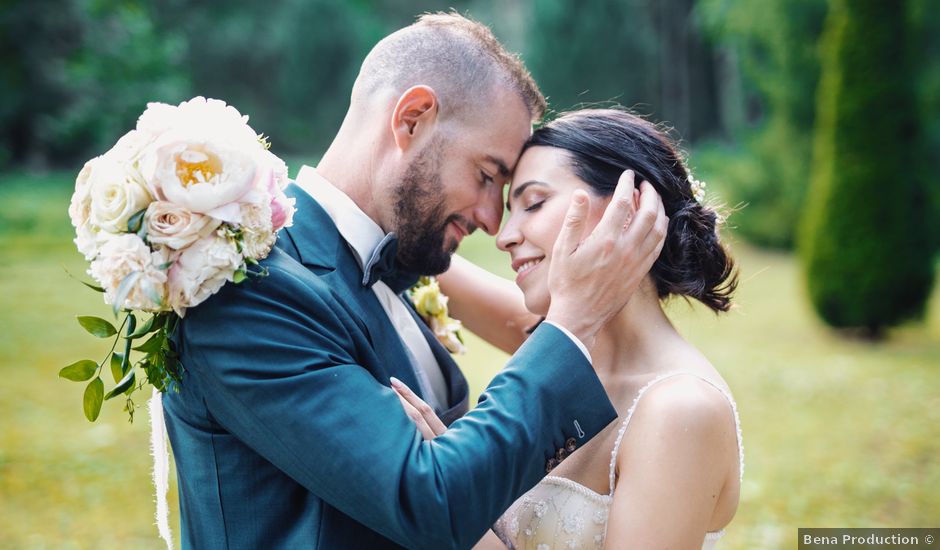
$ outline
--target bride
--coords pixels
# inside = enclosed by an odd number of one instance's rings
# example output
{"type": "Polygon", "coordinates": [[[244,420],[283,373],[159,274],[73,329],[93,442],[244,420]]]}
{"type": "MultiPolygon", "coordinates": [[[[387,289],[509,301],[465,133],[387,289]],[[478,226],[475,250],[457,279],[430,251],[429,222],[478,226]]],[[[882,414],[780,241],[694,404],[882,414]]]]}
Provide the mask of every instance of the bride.
{"type": "MultiPolygon", "coordinates": [[[[554,246],[571,200],[588,201],[587,231],[598,222],[620,178],[648,180],[661,196],[670,220],[663,252],[628,305],[598,334],[591,350],[592,362],[620,418],[577,451],[572,440],[553,457],[532,457],[546,462],[548,476],[510,507],[476,549],[623,548],[712,548],[736,512],[744,463],[739,424],[732,395],[720,374],[701,353],[679,335],[663,311],[661,301],[671,296],[694,298],[716,312],[727,312],[736,283],[732,261],[717,235],[721,216],[703,203],[704,185],[691,178],[673,142],[652,124],[619,108],[570,112],[535,131],[517,165],[506,203],[511,214],[497,238],[497,246],[510,254],[519,292],[507,282],[456,258],[451,270],[440,278],[442,288],[450,297],[451,314],[473,331],[510,353],[522,342],[525,328],[547,312],[550,298],[548,281],[554,246]],[[492,314],[505,321],[494,325],[492,314]]],[[[407,387],[394,383],[405,408],[428,440],[446,429],[407,387]]]]}

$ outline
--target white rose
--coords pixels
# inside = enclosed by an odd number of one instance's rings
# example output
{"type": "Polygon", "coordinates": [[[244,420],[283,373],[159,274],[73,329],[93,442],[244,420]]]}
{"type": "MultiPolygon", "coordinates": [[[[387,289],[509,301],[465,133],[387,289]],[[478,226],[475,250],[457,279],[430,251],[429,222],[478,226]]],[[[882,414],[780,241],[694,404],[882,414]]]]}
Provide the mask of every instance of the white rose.
{"type": "Polygon", "coordinates": [[[154,201],[148,206],[145,216],[145,222],[147,229],[147,239],[151,244],[163,245],[176,250],[182,249],[199,239],[210,234],[220,225],[220,221],[210,217],[195,213],[175,204],[164,201],[154,201]]]}
{"type": "Polygon", "coordinates": [[[252,189],[256,174],[256,164],[253,156],[254,152],[232,147],[220,142],[192,140],[179,135],[175,131],[167,134],[145,153],[140,164],[143,176],[167,201],[175,203],[193,212],[206,214],[237,201],[252,189]]]}
{"type": "Polygon", "coordinates": [[[153,199],[136,172],[132,170],[127,170],[125,165],[111,157],[103,156],[96,159],[89,177],[91,204],[91,221],[103,230],[112,233],[120,233],[128,230],[127,224],[130,217],[147,206],[153,199]]]}
{"type": "Polygon", "coordinates": [[[90,261],[94,259],[98,252],[97,239],[98,230],[90,223],[91,211],[91,202],[89,178],[96,158],[85,163],[76,180],[75,190],[72,196],[69,208],[69,215],[76,232],[75,244],[86,260],[90,261]]]}
{"type": "Polygon", "coordinates": [[[272,223],[272,214],[270,202],[257,204],[242,204],[241,209],[241,224],[243,253],[245,257],[257,260],[265,258],[276,241],[276,236],[272,223]]]}
{"type": "Polygon", "coordinates": [[[243,259],[234,242],[217,231],[194,242],[180,253],[168,273],[168,296],[169,304],[182,318],[187,308],[196,306],[218,291],[227,281],[232,281],[234,273],[243,264],[243,259]]]}
{"type": "Polygon", "coordinates": [[[166,252],[153,253],[136,234],[121,234],[111,236],[104,240],[97,258],[91,263],[88,273],[105,289],[105,303],[113,304],[116,300],[119,287],[126,277],[134,273],[138,273],[136,280],[120,307],[131,309],[158,310],[165,300],[166,290],[165,285],[167,278],[165,270],[160,268],[170,259],[166,252]]]}

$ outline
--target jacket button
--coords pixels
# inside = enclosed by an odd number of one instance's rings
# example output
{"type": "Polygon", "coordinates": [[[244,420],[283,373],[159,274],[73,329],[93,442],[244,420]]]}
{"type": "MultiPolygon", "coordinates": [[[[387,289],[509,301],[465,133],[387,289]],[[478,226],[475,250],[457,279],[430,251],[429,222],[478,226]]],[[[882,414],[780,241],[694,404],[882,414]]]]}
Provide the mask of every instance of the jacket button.
{"type": "Polygon", "coordinates": [[[550,473],[559,463],[559,462],[556,458],[552,457],[546,462],[546,473],[550,473]]]}
{"type": "Polygon", "coordinates": [[[559,448],[556,453],[555,458],[560,462],[564,460],[568,455],[568,451],[564,448],[559,448]]]}
{"type": "Polygon", "coordinates": [[[575,451],[577,447],[577,443],[575,439],[576,438],[570,437],[572,438],[567,439],[565,444],[565,448],[569,454],[575,451]]]}

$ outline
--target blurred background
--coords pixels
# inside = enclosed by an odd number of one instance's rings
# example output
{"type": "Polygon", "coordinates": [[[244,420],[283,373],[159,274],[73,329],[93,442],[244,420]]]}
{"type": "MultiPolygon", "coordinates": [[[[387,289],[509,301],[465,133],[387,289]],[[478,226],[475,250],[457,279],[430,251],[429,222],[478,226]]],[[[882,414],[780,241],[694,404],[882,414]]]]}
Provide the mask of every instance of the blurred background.
{"type": "MultiPolygon", "coordinates": [[[[743,425],[746,467],[740,510],[722,543],[725,548],[793,548],[799,527],[936,527],[940,512],[940,303],[934,292],[940,231],[940,193],[936,161],[940,156],[940,12],[931,0],[592,0],[417,1],[381,0],[0,0],[0,481],[0,548],[157,548],[145,407],[132,425],[117,402],[108,402],[96,424],[83,419],[81,386],[57,378],[58,369],[80,358],[105,356],[106,345],[87,336],[72,317],[76,314],[108,316],[100,297],[66,275],[85,271],[66,212],[75,176],[85,160],[106,150],[131,127],[149,100],[176,103],[198,94],[223,99],[247,114],[295,173],[303,163],[314,164],[340,125],[359,64],[374,43],[424,11],[455,9],[488,24],[509,48],[520,53],[557,113],[584,105],[619,103],[675,129],[697,178],[708,181],[707,200],[732,210],[724,235],[739,261],[741,280],[736,309],[720,318],[680,299],[667,307],[678,328],[721,369],[735,393],[743,425]]],[[[469,354],[459,357],[476,395],[507,358],[468,334],[469,354]]],[[[509,276],[509,261],[486,235],[474,235],[459,252],[494,272],[509,276]]],[[[171,493],[171,523],[179,522],[174,488],[171,493]]]]}

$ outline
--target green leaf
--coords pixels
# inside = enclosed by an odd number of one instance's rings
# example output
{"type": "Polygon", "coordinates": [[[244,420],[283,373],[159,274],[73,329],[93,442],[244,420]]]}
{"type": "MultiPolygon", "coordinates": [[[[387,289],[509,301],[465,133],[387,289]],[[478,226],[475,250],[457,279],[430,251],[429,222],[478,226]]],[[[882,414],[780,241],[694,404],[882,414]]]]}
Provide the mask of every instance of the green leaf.
{"type": "Polygon", "coordinates": [[[110,391],[104,396],[104,400],[108,400],[127,391],[131,387],[132,387],[135,381],[135,373],[134,369],[130,369],[126,376],[110,391]]]}
{"type": "Polygon", "coordinates": [[[84,392],[83,405],[85,416],[89,421],[94,422],[99,416],[103,400],[103,392],[104,384],[100,377],[97,377],[89,383],[84,392]]]}
{"type": "Polygon", "coordinates": [[[110,368],[113,378],[116,383],[122,379],[125,374],[124,369],[125,360],[124,359],[124,354],[115,351],[111,356],[110,361],[110,368]]]}
{"type": "Polygon", "coordinates": [[[116,334],[117,330],[111,323],[106,320],[92,316],[78,316],[77,319],[80,325],[89,333],[100,338],[107,338],[116,334]]]}
{"type": "Polygon", "coordinates": [[[246,280],[247,276],[244,270],[238,270],[234,272],[233,277],[233,283],[238,284],[246,280]]]}
{"type": "Polygon", "coordinates": [[[126,337],[129,339],[135,339],[139,338],[152,331],[153,326],[156,316],[153,316],[147,320],[135,330],[126,337]]]}
{"type": "Polygon", "coordinates": [[[155,334],[145,342],[139,346],[132,349],[149,354],[154,353],[160,350],[165,340],[164,334],[160,333],[155,334]]]}
{"type": "Polygon", "coordinates": [[[143,223],[144,216],[146,212],[146,208],[140,210],[131,216],[128,220],[128,232],[133,233],[137,233],[141,230],[143,223]]]}
{"type": "Polygon", "coordinates": [[[137,280],[142,274],[141,272],[131,272],[122,280],[117,289],[115,298],[112,304],[112,309],[113,313],[117,318],[118,311],[122,308],[125,301],[137,280]]]}
{"type": "Polygon", "coordinates": [[[80,282],[84,285],[100,293],[104,293],[106,291],[100,286],[96,285],[83,281],[78,281],[80,282]]]}
{"type": "Polygon", "coordinates": [[[153,285],[149,283],[145,283],[143,286],[143,290],[150,300],[159,307],[163,306],[162,298],[157,292],[153,285]]]}
{"type": "Polygon", "coordinates": [[[61,377],[73,381],[85,381],[91,379],[95,372],[98,366],[96,362],[89,360],[80,360],[60,370],[59,375],[61,377]]]}
{"type": "Polygon", "coordinates": [[[68,276],[76,280],[82,284],[98,292],[103,293],[106,291],[103,288],[97,285],[83,281],[74,275],[62,266],[68,276]]]}

